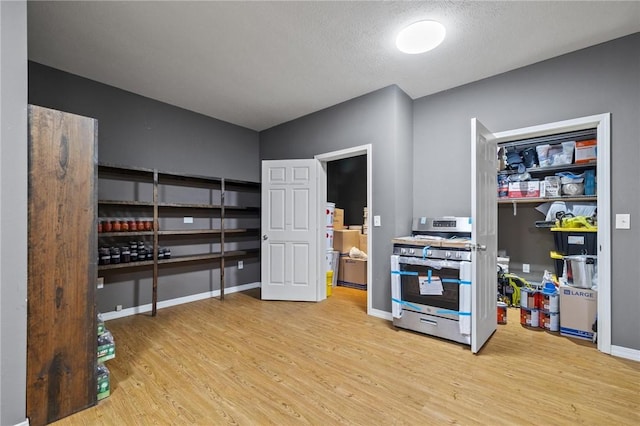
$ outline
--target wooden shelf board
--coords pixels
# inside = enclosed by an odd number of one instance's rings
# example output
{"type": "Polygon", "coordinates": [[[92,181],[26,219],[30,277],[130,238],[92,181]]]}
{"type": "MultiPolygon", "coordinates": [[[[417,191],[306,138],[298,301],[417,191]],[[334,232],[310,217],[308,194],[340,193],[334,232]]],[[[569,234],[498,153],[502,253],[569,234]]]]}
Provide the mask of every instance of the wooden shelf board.
{"type": "Polygon", "coordinates": [[[131,180],[144,181],[153,183],[153,178],[154,170],[152,169],[133,167],[128,167],[105,163],[98,163],[98,174],[100,178],[124,180],[131,180]]]}
{"type": "Polygon", "coordinates": [[[260,231],[260,229],[258,228],[237,228],[235,229],[225,229],[225,234],[239,234],[252,233],[256,233],[260,231]]]}
{"type": "Polygon", "coordinates": [[[124,231],[122,232],[106,232],[98,233],[98,237],[117,237],[138,236],[151,236],[153,235],[153,231],[124,231]]]}
{"type": "Polygon", "coordinates": [[[155,263],[151,260],[144,260],[146,261],[141,261],[125,263],[114,264],[104,265],[98,265],[98,269],[99,271],[119,269],[130,269],[140,267],[151,266],[155,263]]]}
{"type": "Polygon", "coordinates": [[[195,175],[171,173],[172,172],[158,172],[158,184],[161,185],[190,186],[194,186],[215,189],[221,189],[222,185],[222,179],[220,178],[195,175]]]}
{"type": "Polygon", "coordinates": [[[259,192],[262,185],[258,182],[252,182],[244,181],[229,179],[225,179],[225,191],[259,192]]]}
{"type": "Polygon", "coordinates": [[[260,253],[260,249],[247,249],[245,250],[238,250],[225,252],[224,256],[225,258],[238,257],[253,256],[257,254],[258,256],[260,253]]]}
{"type": "Polygon", "coordinates": [[[260,211],[260,207],[252,206],[241,206],[225,205],[225,210],[236,211],[240,211],[255,212],[260,211]]]}
{"type": "Polygon", "coordinates": [[[173,257],[169,259],[158,260],[158,265],[163,265],[168,264],[189,262],[210,260],[219,259],[222,257],[221,253],[208,253],[208,254],[181,256],[173,257]]]}
{"type": "Polygon", "coordinates": [[[153,202],[139,201],[133,201],[111,200],[98,200],[98,205],[115,205],[119,206],[140,207],[153,207],[153,202]]]}
{"type": "Polygon", "coordinates": [[[219,210],[223,207],[219,205],[201,204],[197,204],[175,203],[158,203],[158,208],[165,208],[188,209],[200,209],[215,210],[219,210]]]}
{"type": "Polygon", "coordinates": [[[158,236],[179,236],[183,235],[186,236],[193,235],[191,236],[200,235],[212,235],[221,234],[222,231],[219,229],[194,229],[190,230],[170,230],[158,231],[158,236]]]}

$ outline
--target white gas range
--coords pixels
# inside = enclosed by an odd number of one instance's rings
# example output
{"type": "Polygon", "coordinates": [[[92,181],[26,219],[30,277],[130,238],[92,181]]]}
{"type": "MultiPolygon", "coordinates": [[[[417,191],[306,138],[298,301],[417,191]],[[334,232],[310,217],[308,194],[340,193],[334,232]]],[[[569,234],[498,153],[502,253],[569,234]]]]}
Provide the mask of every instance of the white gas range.
{"type": "Polygon", "coordinates": [[[395,326],[447,339],[470,345],[471,275],[471,261],[472,253],[470,248],[471,220],[467,217],[452,217],[432,218],[420,217],[413,220],[412,236],[393,238],[393,253],[391,260],[392,304],[393,322],[395,326]]]}

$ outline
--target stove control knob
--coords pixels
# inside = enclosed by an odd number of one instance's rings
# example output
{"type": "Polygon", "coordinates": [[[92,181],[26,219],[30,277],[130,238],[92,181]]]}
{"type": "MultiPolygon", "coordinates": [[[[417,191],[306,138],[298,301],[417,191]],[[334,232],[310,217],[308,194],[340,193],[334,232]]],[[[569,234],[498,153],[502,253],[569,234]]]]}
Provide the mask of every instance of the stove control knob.
{"type": "Polygon", "coordinates": [[[459,259],[462,257],[462,254],[459,252],[456,252],[455,256],[458,260],[459,259]]]}
{"type": "Polygon", "coordinates": [[[447,251],[445,253],[445,258],[451,258],[452,255],[451,252],[447,251]]]}
{"type": "Polygon", "coordinates": [[[404,248],[400,248],[400,254],[404,255],[404,253],[405,255],[407,250],[404,248]]]}
{"type": "Polygon", "coordinates": [[[432,250],[427,250],[427,257],[433,256],[431,255],[433,254],[432,250]]]}
{"type": "Polygon", "coordinates": [[[414,253],[415,255],[415,251],[412,247],[410,250],[409,248],[409,254],[413,255],[414,253]]]}

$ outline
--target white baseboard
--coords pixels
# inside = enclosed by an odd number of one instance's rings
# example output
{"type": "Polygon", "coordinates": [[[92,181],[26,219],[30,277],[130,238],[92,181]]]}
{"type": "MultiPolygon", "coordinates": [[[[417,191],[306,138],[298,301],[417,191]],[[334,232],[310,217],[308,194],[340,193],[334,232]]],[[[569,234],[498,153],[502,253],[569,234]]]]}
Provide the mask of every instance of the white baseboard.
{"type": "MultiPolygon", "coordinates": [[[[206,292],[172,299],[163,301],[157,303],[157,309],[169,307],[192,302],[220,296],[220,290],[206,292]]],[[[152,304],[146,304],[124,309],[120,311],[113,311],[101,313],[102,318],[106,321],[152,311],[152,304]]],[[[255,282],[233,287],[225,288],[225,294],[230,294],[260,287],[261,283],[259,282],[255,282]]]]}
{"type": "Polygon", "coordinates": [[[372,308],[372,309],[368,311],[368,315],[391,321],[392,321],[392,314],[389,312],[384,311],[372,308]]]}
{"type": "Polygon", "coordinates": [[[23,422],[15,424],[14,426],[29,426],[29,419],[24,420],[23,422]]]}
{"type": "Polygon", "coordinates": [[[640,350],[637,350],[624,347],[617,346],[611,345],[611,355],[614,356],[623,358],[638,362],[640,362],[640,350]]]}

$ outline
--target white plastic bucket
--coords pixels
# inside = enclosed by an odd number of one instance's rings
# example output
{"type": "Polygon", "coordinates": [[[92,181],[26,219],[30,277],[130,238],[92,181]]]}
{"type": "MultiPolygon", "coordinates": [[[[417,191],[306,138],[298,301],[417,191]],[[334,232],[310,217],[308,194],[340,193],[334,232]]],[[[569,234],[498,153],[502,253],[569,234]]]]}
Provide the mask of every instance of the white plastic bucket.
{"type": "Polygon", "coordinates": [[[326,226],[329,227],[333,227],[333,223],[335,210],[335,203],[327,202],[326,209],[326,226]]]}
{"type": "Polygon", "coordinates": [[[328,250],[333,250],[334,229],[331,227],[326,227],[325,233],[326,247],[324,247],[328,250]]]}
{"type": "Polygon", "coordinates": [[[328,248],[326,251],[325,256],[326,267],[326,271],[330,270],[335,271],[334,265],[334,261],[333,250],[328,248]]]}

